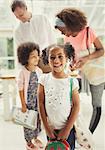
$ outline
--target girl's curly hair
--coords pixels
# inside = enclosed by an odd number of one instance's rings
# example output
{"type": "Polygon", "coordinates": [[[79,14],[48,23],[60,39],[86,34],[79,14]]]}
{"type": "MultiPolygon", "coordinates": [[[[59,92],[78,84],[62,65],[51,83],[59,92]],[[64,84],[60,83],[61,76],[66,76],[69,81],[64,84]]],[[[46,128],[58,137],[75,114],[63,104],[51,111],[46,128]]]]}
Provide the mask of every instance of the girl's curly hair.
{"type": "Polygon", "coordinates": [[[27,65],[28,63],[29,56],[32,51],[36,50],[38,53],[39,56],[40,54],[40,50],[38,45],[34,43],[30,42],[27,42],[22,44],[18,47],[17,52],[19,64],[20,63],[23,65],[27,65]]]}
{"type": "Polygon", "coordinates": [[[48,60],[50,48],[51,49],[55,47],[61,48],[65,50],[64,51],[66,55],[68,58],[69,59],[71,60],[72,58],[74,61],[75,55],[75,51],[72,45],[68,42],[69,43],[63,44],[55,44],[51,45],[43,50],[42,53],[42,59],[44,64],[46,65],[50,62],[48,60]]]}

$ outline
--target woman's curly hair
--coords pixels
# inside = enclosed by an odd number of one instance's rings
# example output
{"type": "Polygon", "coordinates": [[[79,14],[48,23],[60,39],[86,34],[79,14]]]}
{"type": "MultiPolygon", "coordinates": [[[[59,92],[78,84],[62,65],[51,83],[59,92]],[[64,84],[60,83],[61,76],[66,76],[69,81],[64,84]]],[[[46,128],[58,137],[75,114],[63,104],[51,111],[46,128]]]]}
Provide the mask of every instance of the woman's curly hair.
{"type": "MultiPolygon", "coordinates": [[[[83,12],[77,9],[71,8],[67,8],[65,9],[64,9],[56,15],[56,16],[62,20],[65,24],[68,30],[70,30],[72,32],[78,32],[82,30],[83,28],[84,30],[84,28],[87,24],[87,18],[83,12]]],[[[57,26],[54,27],[57,28],[57,26]]]]}
{"type": "Polygon", "coordinates": [[[43,50],[42,53],[42,59],[44,64],[46,65],[49,63],[48,59],[49,57],[49,53],[50,49],[58,47],[59,48],[65,49],[64,50],[64,51],[66,55],[68,58],[69,59],[71,60],[72,58],[74,61],[75,55],[75,51],[72,45],[68,42],[65,44],[55,44],[51,45],[43,50]]]}
{"type": "Polygon", "coordinates": [[[25,42],[27,43],[23,43],[18,47],[17,52],[19,64],[20,63],[23,65],[27,65],[28,63],[29,56],[32,51],[36,50],[38,53],[38,57],[40,54],[40,50],[38,45],[34,43],[30,42],[25,42]]]}

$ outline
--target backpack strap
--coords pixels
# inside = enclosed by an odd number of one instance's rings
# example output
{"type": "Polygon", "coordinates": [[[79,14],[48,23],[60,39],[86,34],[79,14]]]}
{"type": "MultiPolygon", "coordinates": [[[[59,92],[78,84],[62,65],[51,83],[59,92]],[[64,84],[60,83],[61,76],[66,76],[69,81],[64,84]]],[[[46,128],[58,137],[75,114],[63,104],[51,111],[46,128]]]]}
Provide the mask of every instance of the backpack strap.
{"type": "Polygon", "coordinates": [[[88,43],[89,35],[89,26],[87,26],[86,29],[86,47],[89,53],[90,56],[90,52],[88,43]]]}
{"type": "Polygon", "coordinates": [[[70,81],[70,102],[72,105],[72,88],[73,82],[73,78],[71,78],[70,81]]]}

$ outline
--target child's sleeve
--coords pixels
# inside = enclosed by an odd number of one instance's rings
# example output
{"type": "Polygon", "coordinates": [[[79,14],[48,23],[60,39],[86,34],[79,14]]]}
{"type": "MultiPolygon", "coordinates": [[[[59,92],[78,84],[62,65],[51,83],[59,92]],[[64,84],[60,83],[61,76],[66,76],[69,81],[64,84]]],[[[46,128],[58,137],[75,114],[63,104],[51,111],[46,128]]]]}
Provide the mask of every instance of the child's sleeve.
{"type": "Polygon", "coordinates": [[[22,71],[19,73],[19,75],[17,81],[17,83],[19,91],[23,90],[24,84],[24,75],[22,71]]]}
{"type": "Polygon", "coordinates": [[[73,78],[73,82],[72,89],[75,90],[75,89],[79,90],[79,84],[77,79],[75,78],[73,78]]]}
{"type": "Polygon", "coordinates": [[[44,86],[45,84],[45,74],[42,74],[39,78],[38,83],[44,86]]]}

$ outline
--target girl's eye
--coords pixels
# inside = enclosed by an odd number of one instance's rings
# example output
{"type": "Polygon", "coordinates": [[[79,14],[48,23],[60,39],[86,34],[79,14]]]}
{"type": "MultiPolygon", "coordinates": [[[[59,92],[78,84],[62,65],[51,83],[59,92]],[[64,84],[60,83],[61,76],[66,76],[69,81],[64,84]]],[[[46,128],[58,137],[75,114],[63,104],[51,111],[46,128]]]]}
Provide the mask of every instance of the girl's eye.
{"type": "Polygon", "coordinates": [[[51,56],[50,55],[50,59],[53,60],[57,57],[51,56]]]}
{"type": "Polygon", "coordinates": [[[29,57],[32,59],[33,58],[37,59],[36,58],[38,57],[33,55],[29,57]]]}
{"type": "MultiPolygon", "coordinates": [[[[57,58],[53,56],[50,56],[51,61],[52,60],[55,60],[57,58]]],[[[59,59],[63,59],[63,56],[58,56],[59,59]]]]}
{"type": "Polygon", "coordinates": [[[63,56],[58,56],[59,59],[63,59],[63,56]]]}

